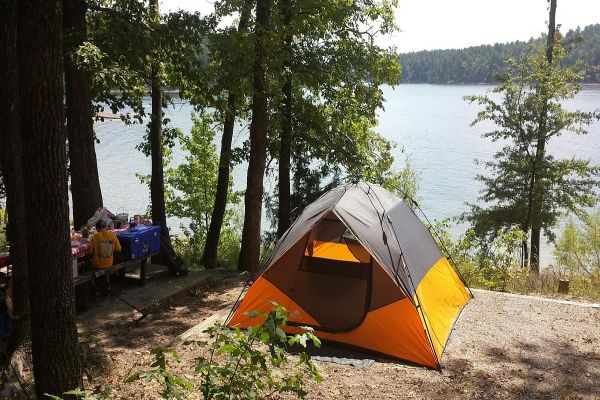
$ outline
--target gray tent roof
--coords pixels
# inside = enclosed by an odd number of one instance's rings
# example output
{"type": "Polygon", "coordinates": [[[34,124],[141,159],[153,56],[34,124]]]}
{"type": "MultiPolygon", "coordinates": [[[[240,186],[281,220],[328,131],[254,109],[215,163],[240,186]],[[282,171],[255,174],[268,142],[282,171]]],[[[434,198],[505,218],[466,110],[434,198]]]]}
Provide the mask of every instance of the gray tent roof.
{"type": "Polygon", "coordinates": [[[409,206],[400,198],[380,186],[364,182],[360,182],[339,186],[327,192],[307,207],[278,242],[272,254],[261,273],[270,267],[289,249],[318,223],[330,210],[341,220],[357,239],[381,265],[397,282],[410,297],[414,296],[415,289],[426,274],[443,255],[429,231],[409,206]]]}

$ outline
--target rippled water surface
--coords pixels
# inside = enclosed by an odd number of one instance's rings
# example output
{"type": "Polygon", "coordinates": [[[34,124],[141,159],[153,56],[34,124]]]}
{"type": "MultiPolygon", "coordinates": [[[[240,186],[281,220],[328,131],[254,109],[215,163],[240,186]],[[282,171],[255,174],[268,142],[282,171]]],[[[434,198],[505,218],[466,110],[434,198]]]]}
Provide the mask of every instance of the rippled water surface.
{"type": "MultiPolygon", "coordinates": [[[[490,124],[470,125],[478,110],[476,105],[470,105],[462,99],[465,95],[484,94],[492,87],[485,86],[402,85],[394,89],[385,87],[386,106],[380,114],[379,132],[398,144],[396,154],[399,167],[407,154],[412,160],[413,165],[420,175],[420,188],[421,206],[430,219],[436,219],[457,216],[467,209],[466,202],[476,202],[481,185],[473,179],[476,174],[484,172],[481,166],[474,163],[475,158],[485,161],[492,158],[499,145],[481,138],[481,134],[491,128],[490,124]]],[[[135,149],[144,136],[145,126],[137,125],[127,126],[118,120],[95,123],[95,129],[100,142],[97,147],[101,183],[106,206],[113,210],[123,209],[131,214],[144,211],[149,203],[149,190],[139,182],[135,174],[150,174],[150,159],[135,149]]],[[[600,164],[600,123],[596,122],[589,129],[590,133],[585,136],[566,135],[551,142],[548,149],[559,157],[590,158],[595,164],[600,164]]],[[[600,108],[600,88],[587,88],[568,104],[569,108],[591,111],[600,108]]],[[[191,105],[181,104],[170,108],[167,113],[173,124],[189,132],[191,125],[191,105]]],[[[242,190],[245,185],[245,166],[237,166],[234,171],[235,186],[242,190]]],[[[244,138],[244,128],[239,126],[233,145],[240,145],[244,138]]],[[[176,148],[174,154],[174,163],[182,162],[183,154],[176,148]]],[[[544,261],[549,261],[551,248],[545,247],[543,254],[544,261]]],[[[150,108],[149,99],[145,99],[146,107],[150,108]]]]}

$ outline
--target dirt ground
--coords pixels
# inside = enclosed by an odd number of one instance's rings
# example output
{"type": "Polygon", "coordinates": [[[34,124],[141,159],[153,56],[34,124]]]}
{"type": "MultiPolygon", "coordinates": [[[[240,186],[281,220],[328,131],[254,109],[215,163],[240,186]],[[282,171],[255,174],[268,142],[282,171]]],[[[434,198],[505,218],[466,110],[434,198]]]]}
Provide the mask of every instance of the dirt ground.
{"type": "MultiPolygon", "coordinates": [[[[464,399],[471,398],[600,399],[600,309],[555,303],[544,299],[513,296],[494,292],[477,291],[475,299],[468,304],[455,328],[442,360],[443,372],[439,372],[387,359],[379,359],[368,369],[323,362],[317,362],[324,377],[323,384],[309,384],[309,399],[464,399]]],[[[189,376],[195,358],[203,351],[177,342],[177,336],[233,302],[237,296],[242,285],[238,278],[228,278],[219,282],[208,281],[152,306],[147,310],[151,315],[141,322],[134,322],[133,317],[108,324],[91,332],[100,341],[111,360],[110,365],[97,382],[87,386],[106,385],[111,387],[111,399],[159,399],[159,386],[140,382],[124,384],[124,379],[131,374],[148,366],[150,362],[149,349],[159,346],[168,347],[175,345],[183,359],[176,369],[189,376]]]]}

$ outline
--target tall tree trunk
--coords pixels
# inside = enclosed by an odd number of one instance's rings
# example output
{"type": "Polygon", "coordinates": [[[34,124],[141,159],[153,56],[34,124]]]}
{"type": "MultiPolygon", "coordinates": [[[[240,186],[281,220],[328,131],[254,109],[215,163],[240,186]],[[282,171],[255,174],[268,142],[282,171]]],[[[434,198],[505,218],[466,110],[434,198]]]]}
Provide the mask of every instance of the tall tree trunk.
{"type": "Polygon", "coordinates": [[[17,23],[17,0],[5,0],[0,3],[0,78],[0,136],[0,160],[2,165],[7,198],[7,211],[9,218],[8,237],[12,267],[12,291],[13,313],[13,329],[7,354],[10,354],[22,347],[30,335],[29,290],[27,256],[27,226],[25,222],[25,207],[22,162],[22,144],[20,130],[18,95],[17,23]]]}
{"type": "Polygon", "coordinates": [[[285,78],[282,88],[283,103],[282,106],[282,120],[280,144],[279,155],[278,186],[279,199],[278,210],[278,237],[281,237],[289,227],[291,222],[290,217],[291,198],[290,187],[290,161],[292,140],[293,136],[292,127],[292,84],[291,63],[291,47],[292,43],[291,26],[291,9],[290,0],[281,0],[281,14],[284,32],[284,50],[283,75],[285,78]]]}
{"type": "MultiPolygon", "coordinates": [[[[527,236],[522,239],[521,248],[522,246],[521,251],[522,251],[521,256],[521,268],[529,268],[529,252],[527,236]]],[[[522,232],[529,234],[529,224],[528,226],[529,220],[526,224],[521,227],[522,232]]]]}
{"type": "Polygon", "coordinates": [[[18,46],[20,123],[23,143],[23,178],[25,189],[25,206],[27,233],[31,312],[31,331],[34,379],[37,398],[43,398],[46,393],[57,395],[82,385],[77,332],[75,321],[74,296],[70,252],[67,161],[66,156],[66,137],[63,101],[62,0],[32,0],[19,2],[18,17],[18,46]]]}
{"type": "Polygon", "coordinates": [[[87,39],[86,16],[86,4],[84,0],[64,0],[65,63],[65,84],[66,112],[70,166],[71,186],[74,226],[78,228],[86,223],[98,207],[102,207],[103,203],[98,173],[93,126],[92,103],[90,77],[87,72],[78,68],[72,60],[72,53],[87,39]]]}
{"type": "MultiPolygon", "coordinates": [[[[149,134],[151,153],[151,181],[150,188],[151,192],[152,214],[153,224],[166,225],[165,197],[164,182],[163,157],[162,118],[162,99],[163,95],[162,84],[160,81],[160,68],[159,63],[153,60],[151,68],[151,95],[152,103],[151,124],[149,134]]],[[[150,3],[151,12],[154,19],[158,20],[159,16],[159,7],[158,0],[151,0],[150,3]]]]}
{"type": "MultiPolygon", "coordinates": [[[[534,200],[534,194],[536,181],[537,171],[537,157],[534,157],[531,162],[531,167],[528,186],[528,195],[527,214],[526,221],[522,229],[529,237],[529,241],[531,238],[530,231],[533,221],[533,216],[534,208],[533,204],[534,200]]],[[[525,267],[530,269],[530,255],[527,246],[528,246],[526,240],[528,240],[524,238],[523,247],[526,252],[525,259],[525,267]]]]}
{"type": "MultiPolygon", "coordinates": [[[[223,135],[221,141],[221,145],[217,185],[213,210],[207,235],[201,262],[206,268],[210,269],[217,266],[218,248],[221,232],[228,200],[229,184],[232,153],[231,149],[237,111],[236,102],[236,96],[233,90],[228,93],[228,100],[223,129],[223,135]]],[[[238,32],[246,32],[250,15],[252,2],[248,0],[244,5],[238,26],[238,32]]]]}
{"type": "Polygon", "coordinates": [[[534,226],[531,231],[531,247],[530,264],[530,268],[533,273],[539,274],[539,269],[540,247],[539,249],[541,238],[541,228],[534,226]]]}
{"type": "Polygon", "coordinates": [[[549,8],[549,23],[547,40],[546,47],[546,56],[548,64],[552,66],[553,60],[553,56],[554,42],[556,30],[556,22],[555,15],[556,17],[557,0],[549,0],[550,5],[549,8]]]}
{"type": "MultiPolygon", "coordinates": [[[[535,164],[537,168],[534,185],[533,196],[533,209],[531,213],[532,218],[531,231],[531,243],[530,268],[532,272],[539,274],[540,268],[541,219],[541,214],[543,203],[544,194],[542,193],[540,181],[544,172],[543,163],[545,155],[545,147],[547,139],[546,131],[547,129],[547,98],[540,114],[539,130],[537,143],[535,164]]],[[[549,15],[549,26],[546,47],[546,56],[548,64],[548,74],[551,73],[550,69],[552,68],[554,40],[556,28],[555,20],[557,0],[550,0],[549,15]]],[[[546,94],[544,89],[543,95],[546,94]]]]}
{"type": "Polygon", "coordinates": [[[232,152],[231,147],[235,121],[236,106],[235,103],[235,94],[231,91],[228,95],[228,109],[226,113],[223,129],[223,134],[221,144],[217,185],[213,210],[207,235],[201,262],[208,270],[217,267],[217,253],[221,230],[227,205],[229,188],[229,182],[232,152]]]}
{"type": "Polygon", "coordinates": [[[256,0],[255,57],[253,69],[253,90],[252,117],[250,131],[250,156],[247,177],[247,184],[245,196],[245,211],[241,247],[238,262],[238,270],[251,271],[257,268],[260,260],[260,244],[263,188],[263,183],[266,160],[266,151],[268,124],[268,108],[265,70],[266,54],[266,43],[270,9],[270,0],[256,0]]]}

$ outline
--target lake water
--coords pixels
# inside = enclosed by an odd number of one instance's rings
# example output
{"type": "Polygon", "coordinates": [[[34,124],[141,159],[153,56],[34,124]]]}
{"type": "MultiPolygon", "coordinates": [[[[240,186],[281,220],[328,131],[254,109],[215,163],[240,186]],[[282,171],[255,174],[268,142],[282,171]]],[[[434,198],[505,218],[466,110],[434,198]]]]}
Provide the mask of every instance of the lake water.
{"type": "MultiPolygon", "coordinates": [[[[441,85],[405,84],[394,88],[384,87],[386,101],[384,110],[380,113],[378,131],[387,138],[398,144],[395,152],[397,167],[401,168],[406,154],[410,157],[413,165],[420,175],[420,206],[431,220],[457,216],[467,210],[466,202],[476,202],[481,185],[474,178],[476,174],[484,172],[483,167],[474,163],[475,158],[486,161],[491,159],[499,146],[480,136],[492,127],[488,122],[470,126],[478,110],[477,106],[469,104],[463,100],[464,95],[485,94],[492,87],[472,85],[441,85]]],[[[150,160],[134,148],[141,142],[145,132],[145,125],[127,126],[119,121],[97,122],[94,127],[100,142],[97,146],[100,178],[105,205],[113,211],[124,210],[130,214],[144,212],[149,202],[149,189],[138,181],[135,173],[150,174],[150,160]]],[[[591,159],[593,163],[600,164],[600,122],[595,122],[589,129],[589,134],[585,136],[566,135],[549,144],[549,151],[560,157],[574,157],[591,159]]],[[[568,108],[590,111],[600,108],[600,88],[587,88],[567,104],[568,108]]],[[[190,132],[192,107],[186,103],[169,108],[167,115],[175,126],[190,132]]],[[[234,167],[234,184],[239,191],[245,187],[246,165],[234,167]]],[[[240,126],[234,138],[234,145],[241,145],[246,136],[244,128],[240,126]]],[[[542,252],[542,260],[544,264],[551,261],[551,248],[547,245],[542,252]]],[[[174,149],[174,164],[181,162],[184,156],[180,150],[174,149]]],[[[170,224],[176,229],[181,221],[170,220],[170,224]]],[[[463,230],[458,225],[452,232],[457,235],[463,230]]],[[[150,110],[150,98],[144,100],[146,108],[150,110]]],[[[274,182],[267,182],[268,189],[273,186],[274,182]]]]}

